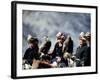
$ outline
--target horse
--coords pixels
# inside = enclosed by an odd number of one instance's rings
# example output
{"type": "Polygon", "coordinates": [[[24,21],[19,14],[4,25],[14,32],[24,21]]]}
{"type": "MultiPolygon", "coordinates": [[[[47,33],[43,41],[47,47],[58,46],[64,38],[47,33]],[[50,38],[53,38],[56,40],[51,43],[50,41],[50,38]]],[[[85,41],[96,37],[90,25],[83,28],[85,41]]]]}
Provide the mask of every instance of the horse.
{"type": "Polygon", "coordinates": [[[75,56],[72,56],[70,53],[66,52],[65,52],[63,56],[64,59],[67,60],[68,64],[68,67],[75,67],[76,65],[75,56]]]}

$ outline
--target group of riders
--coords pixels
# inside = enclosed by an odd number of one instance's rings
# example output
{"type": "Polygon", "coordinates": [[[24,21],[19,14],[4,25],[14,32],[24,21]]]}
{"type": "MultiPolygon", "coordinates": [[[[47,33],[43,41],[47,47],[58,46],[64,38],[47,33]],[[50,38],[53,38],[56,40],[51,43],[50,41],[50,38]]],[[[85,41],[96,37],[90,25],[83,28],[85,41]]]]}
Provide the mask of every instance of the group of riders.
{"type": "Polygon", "coordinates": [[[56,36],[56,42],[54,46],[54,48],[51,52],[50,50],[52,43],[49,39],[47,35],[46,37],[45,35],[44,40],[40,47],[39,48],[39,43],[38,39],[30,35],[29,34],[27,40],[28,44],[28,48],[27,48],[23,57],[22,63],[23,67],[23,69],[32,69],[49,68],[58,68],[69,67],[73,67],[77,66],[75,67],[87,66],[91,66],[91,36],[90,32],[81,32],[79,35],[79,45],[76,50],[74,55],[73,52],[73,41],[70,34],[67,34],[67,36],[63,33],[62,32],[58,32],[56,36]]]}

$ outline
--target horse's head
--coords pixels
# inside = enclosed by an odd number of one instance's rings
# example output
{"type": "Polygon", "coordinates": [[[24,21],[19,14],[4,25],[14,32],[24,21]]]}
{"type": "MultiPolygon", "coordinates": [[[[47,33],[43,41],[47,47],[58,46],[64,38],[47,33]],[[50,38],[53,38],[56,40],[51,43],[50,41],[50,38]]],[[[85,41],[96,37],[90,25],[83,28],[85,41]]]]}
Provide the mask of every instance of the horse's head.
{"type": "Polygon", "coordinates": [[[65,52],[63,56],[63,57],[65,60],[69,58],[70,60],[71,56],[70,53],[66,52],[65,52]]]}

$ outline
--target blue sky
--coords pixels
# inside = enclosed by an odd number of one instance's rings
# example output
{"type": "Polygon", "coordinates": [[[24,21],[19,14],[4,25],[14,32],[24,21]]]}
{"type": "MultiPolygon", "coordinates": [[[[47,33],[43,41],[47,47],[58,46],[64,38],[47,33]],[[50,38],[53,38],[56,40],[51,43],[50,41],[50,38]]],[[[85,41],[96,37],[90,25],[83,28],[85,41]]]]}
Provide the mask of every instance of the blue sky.
{"type": "Polygon", "coordinates": [[[74,49],[75,51],[78,46],[78,37],[80,32],[86,32],[90,31],[91,25],[90,26],[91,22],[91,15],[88,13],[77,13],[73,12],[75,13],[71,12],[73,13],[69,12],[53,12],[39,11],[35,11],[23,10],[22,18],[23,30],[23,45],[22,43],[23,49],[22,48],[23,53],[22,51],[23,55],[28,46],[27,43],[27,38],[28,34],[32,34],[31,35],[38,38],[40,42],[40,45],[43,40],[43,36],[47,35],[52,42],[52,46],[51,49],[55,48],[54,47],[54,46],[56,39],[56,35],[60,30],[60,32],[64,32],[65,34],[70,33],[71,36],[74,42],[74,49]]]}

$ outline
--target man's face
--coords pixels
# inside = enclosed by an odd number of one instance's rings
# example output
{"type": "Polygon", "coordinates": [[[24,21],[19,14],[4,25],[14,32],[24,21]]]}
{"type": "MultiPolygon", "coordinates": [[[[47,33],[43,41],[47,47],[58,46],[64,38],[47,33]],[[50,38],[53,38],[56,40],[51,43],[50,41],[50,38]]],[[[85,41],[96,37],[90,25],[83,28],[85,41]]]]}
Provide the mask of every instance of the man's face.
{"type": "Polygon", "coordinates": [[[89,35],[87,38],[87,41],[91,42],[89,41],[91,41],[91,37],[89,35]]]}
{"type": "Polygon", "coordinates": [[[84,43],[84,42],[81,38],[79,41],[80,46],[81,45],[85,44],[84,43]]]}
{"type": "Polygon", "coordinates": [[[34,46],[32,43],[31,43],[28,44],[30,49],[31,48],[34,46]]]}
{"type": "Polygon", "coordinates": [[[65,41],[63,39],[59,39],[59,42],[62,43],[65,41]]]}

